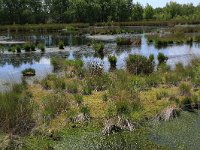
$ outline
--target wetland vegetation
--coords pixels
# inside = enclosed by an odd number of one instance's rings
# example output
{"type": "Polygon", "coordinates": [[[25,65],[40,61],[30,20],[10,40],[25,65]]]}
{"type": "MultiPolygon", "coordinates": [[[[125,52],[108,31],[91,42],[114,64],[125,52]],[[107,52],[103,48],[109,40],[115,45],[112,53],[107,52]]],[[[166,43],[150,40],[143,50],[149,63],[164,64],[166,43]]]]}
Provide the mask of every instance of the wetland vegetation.
{"type": "Polygon", "coordinates": [[[161,150],[174,149],[199,149],[199,135],[200,81],[200,33],[199,19],[200,5],[186,4],[179,4],[175,2],[168,3],[162,8],[154,8],[148,4],[144,7],[139,3],[133,3],[129,0],[102,0],[94,0],[90,1],[82,0],[68,0],[62,1],[58,0],[32,1],[14,0],[10,1],[0,0],[0,107],[0,149],[7,150],[64,150],[68,149],[77,150],[100,150],[104,149],[108,150],[157,149],[161,150]]]}

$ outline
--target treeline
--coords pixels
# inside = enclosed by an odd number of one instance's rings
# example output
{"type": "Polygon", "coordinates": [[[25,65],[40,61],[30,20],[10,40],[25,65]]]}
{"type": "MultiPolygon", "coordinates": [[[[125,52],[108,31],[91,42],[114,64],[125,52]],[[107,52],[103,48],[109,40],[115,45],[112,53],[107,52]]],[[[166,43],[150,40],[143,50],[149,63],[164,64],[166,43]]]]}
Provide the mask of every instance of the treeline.
{"type": "Polygon", "coordinates": [[[91,23],[98,22],[109,22],[113,21],[118,22],[137,21],[148,20],[161,20],[163,21],[175,19],[190,20],[200,20],[200,3],[197,7],[192,4],[180,4],[173,2],[167,3],[165,7],[161,8],[154,8],[148,4],[144,7],[139,3],[133,3],[132,0],[0,0],[0,24],[21,24],[30,23],[34,24],[43,23],[62,23],[83,22],[87,22],[91,23]]]}

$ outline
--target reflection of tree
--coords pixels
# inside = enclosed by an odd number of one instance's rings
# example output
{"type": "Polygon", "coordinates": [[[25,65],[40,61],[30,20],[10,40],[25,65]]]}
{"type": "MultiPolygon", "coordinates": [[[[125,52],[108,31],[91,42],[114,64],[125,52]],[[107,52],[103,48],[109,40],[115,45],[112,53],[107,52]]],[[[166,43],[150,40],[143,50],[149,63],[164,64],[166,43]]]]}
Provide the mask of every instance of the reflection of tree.
{"type": "Polygon", "coordinates": [[[7,64],[10,65],[12,65],[14,67],[19,67],[24,64],[30,64],[39,63],[41,59],[42,58],[46,57],[47,58],[58,56],[58,57],[62,57],[67,55],[69,54],[67,54],[63,52],[64,53],[32,53],[16,54],[17,55],[13,54],[14,55],[8,54],[1,54],[0,61],[0,66],[2,66],[2,67],[7,64]]]}
{"type": "Polygon", "coordinates": [[[117,46],[116,49],[115,53],[118,55],[119,55],[124,52],[131,52],[132,48],[132,46],[117,46]]]}

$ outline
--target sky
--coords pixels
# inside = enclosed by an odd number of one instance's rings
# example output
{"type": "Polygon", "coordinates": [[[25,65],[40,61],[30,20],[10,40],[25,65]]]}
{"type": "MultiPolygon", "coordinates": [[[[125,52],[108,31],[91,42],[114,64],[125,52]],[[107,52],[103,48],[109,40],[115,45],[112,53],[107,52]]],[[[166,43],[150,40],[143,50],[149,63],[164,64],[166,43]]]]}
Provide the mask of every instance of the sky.
{"type": "MultiPolygon", "coordinates": [[[[134,2],[138,2],[142,4],[144,6],[148,3],[154,7],[154,8],[157,7],[164,7],[168,1],[169,2],[171,1],[169,0],[133,0],[134,2]]],[[[186,4],[189,3],[193,3],[194,5],[198,5],[200,2],[200,0],[171,0],[176,2],[179,3],[183,4],[186,3],[186,4]]]]}

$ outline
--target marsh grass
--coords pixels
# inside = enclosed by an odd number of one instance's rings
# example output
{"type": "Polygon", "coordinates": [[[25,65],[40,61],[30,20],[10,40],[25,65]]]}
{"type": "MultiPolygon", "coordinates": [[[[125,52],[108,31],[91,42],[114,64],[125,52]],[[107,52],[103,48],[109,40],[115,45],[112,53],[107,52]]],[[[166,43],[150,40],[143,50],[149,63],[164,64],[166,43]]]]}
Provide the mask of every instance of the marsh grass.
{"type": "Polygon", "coordinates": [[[4,132],[9,133],[22,135],[27,134],[34,125],[33,119],[32,117],[33,107],[33,103],[31,100],[31,95],[27,93],[24,93],[25,89],[24,85],[20,84],[22,85],[13,85],[13,87],[11,90],[4,93],[0,93],[0,127],[4,132]]]}

